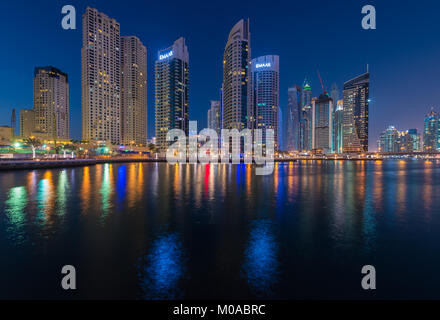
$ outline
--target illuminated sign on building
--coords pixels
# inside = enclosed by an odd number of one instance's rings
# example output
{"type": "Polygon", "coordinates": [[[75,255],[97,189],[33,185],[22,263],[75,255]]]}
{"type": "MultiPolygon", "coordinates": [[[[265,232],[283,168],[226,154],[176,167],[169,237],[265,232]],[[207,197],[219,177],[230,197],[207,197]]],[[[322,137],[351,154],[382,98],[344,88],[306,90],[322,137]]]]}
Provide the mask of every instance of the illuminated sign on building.
{"type": "Polygon", "coordinates": [[[170,51],[167,53],[159,55],[159,59],[161,60],[171,57],[173,55],[173,51],[170,51]]]}
{"type": "Polygon", "coordinates": [[[261,64],[256,64],[256,68],[271,67],[271,63],[259,63],[261,64]]]}

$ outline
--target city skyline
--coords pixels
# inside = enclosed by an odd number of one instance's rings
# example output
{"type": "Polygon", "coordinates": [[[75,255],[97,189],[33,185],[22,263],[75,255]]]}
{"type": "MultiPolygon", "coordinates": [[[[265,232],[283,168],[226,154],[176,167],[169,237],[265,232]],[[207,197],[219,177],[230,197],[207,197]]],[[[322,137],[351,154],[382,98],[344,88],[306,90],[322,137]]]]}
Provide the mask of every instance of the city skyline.
{"type": "MultiPolygon", "coordinates": [[[[382,47],[385,36],[390,34],[393,24],[382,20],[376,31],[363,31],[360,26],[360,3],[349,3],[345,5],[348,13],[337,12],[323,5],[333,17],[343,15],[347,19],[330,28],[332,34],[337,28],[336,38],[347,36],[354,46],[349,59],[342,48],[346,39],[341,38],[327,54],[322,54],[316,59],[317,54],[308,50],[306,60],[301,60],[305,53],[297,53],[297,59],[291,59],[295,48],[287,48],[282,45],[272,45],[276,41],[267,35],[274,30],[258,19],[262,14],[261,10],[251,8],[248,2],[241,4],[235,14],[229,15],[219,26],[208,25],[217,30],[210,43],[215,44],[214,49],[208,47],[200,51],[200,46],[206,47],[199,38],[202,34],[196,29],[205,21],[201,10],[197,11],[195,5],[190,3],[185,11],[191,11],[192,15],[201,16],[201,20],[189,27],[183,26],[181,19],[162,29],[155,27],[150,31],[147,23],[135,23],[127,17],[126,10],[116,10],[114,5],[98,1],[89,1],[77,5],[77,30],[67,31],[60,28],[61,5],[51,4],[48,11],[53,12],[48,20],[48,26],[43,26],[34,18],[24,24],[33,23],[36,29],[45,27],[49,33],[60,39],[59,43],[60,49],[49,54],[44,50],[24,51],[29,59],[21,64],[8,83],[2,83],[4,90],[0,98],[0,110],[10,115],[13,109],[30,109],[32,105],[32,91],[28,78],[34,67],[41,65],[53,65],[69,75],[71,103],[71,137],[77,138],[81,137],[80,86],[80,57],[79,53],[81,32],[80,18],[87,4],[107,14],[121,23],[121,35],[132,34],[138,36],[148,50],[148,79],[154,79],[151,75],[152,63],[155,52],[166,46],[167,39],[187,36],[190,49],[194,58],[191,67],[191,82],[190,119],[200,122],[199,127],[206,127],[206,111],[210,101],[219,99],[218,89],[221,83],[221,57],[227,35],[230,29],[239,19],[249,17],[252,36],[252,56],[259,56],[270,53],[279,55],[282,62],[280,69],[280,107],[287,105],[287,87],[301,83],[305,76],[311,79],[314,98],[320,95],[319,81],[316,76],[316,68],[320,69],[324,82],[327,86],[335,81],[340,88],[345,81],[361,73],[365,68],[365,64],[369,63],[372,75],[370,117],[370,132],[369,147],[374,151],[380,134],[390,123],[403,128],[416,128],[422,133],[424,115],[437,100],[433,90],[430,95],[425,93],[433,86],[432,76],[439,67],[433,64],[431,68],[418,68],[419,65],[430,66],[430,56],[440,49],[429,42],[430,48],[427,59],[406,61],[409,56],[420,56],[427,53],[421,47],[408,48],[394,60],[392,56],[402,44],[399,38],[390,40],[394,44],[400,44],[394,49],[381,51],[380,60],[372,53],[379,48],[372,38],[382,47]],[[396,94],[396,88],[405,89],[409,84],[415,86],[423,76],[423,85],[412,94],[396,94]],[[410,72],[414,76],[396,84],[396,74],[410,72]],[[9,90],[10,86],[17,83],[17,79],[21,79],[20,92],[14,87],[9,90]],[[144,33],[155,31],[154,37],[150,37],[144,33]],[[405,113],[395,112],[400,108],[405,108],[405,113]],[[333,67],[328,59],[338,62],[333,67]],[[394,69],[398,61],[402,68],[394,69]],[[352,30],[344,32],[344,26],[352,30]],[[364,48],[358,51],[361,42],[364,48]],[[32,63],[32,68],[25,67],[32,63]],[[157,42],[163,44],[159,48],[157,42]]],[[[428,16],[423,19],[419,15],[411,26],[401,26],[410,30],[407,36],[417,37],[419,42],[423,42],[426,49],[426,36],[419,37],[424,21],[429,21],[429,10],[422,12],[428,16]]],[[[154,137],[154,94],[151,81],[148,86],[148,138],[154,137]]],[[[310,40],[302,43],[306,49],[312,43],[317,46],[321,36],[316,27],[309,32],[310,40]]],[[[393,6],[373,2],[378,12],[389,13],[393,6]]],[[[297,15],[310,9],[311,5],[301,3],[293,14],[297,15]]],[[[282,9],[289,4],[276,4],[273,8],[279,15],[283,16],[282,9]]],[[[47,10],[46,4],[39,8],[34,8],[30,3],[29,10],[47,10]]],[[[2,24],[6,21],[13,25],[9,17],[4,17],[2,24]]],[[[295,26],[299,32],[302,28],[299,22],[295,26]]],[[[31,13],[25,10],[19,13],[25,15],[31,13]]],[[[284,31],[283,36],[289,38],[289,34],[284,31]]],[[[152,4],[150,8],[154,11],[156,5],[152,4]]],[[[213,5],[206,10],[215,10],[213,5]]],[[[21,27],[14,32],[20,34],[21,27]]],[[[10,15],[15,16],[13,7],[10,15]]],[[[25,45],[32,45],[31,39],[25,45]]],[[[9,124],[6,118],[2,124],[9,124]]],[[[435,26],[429,30],[435,32],[435,26]]],[[[328,20],[324,16],[323,23],[328,20]]]]}

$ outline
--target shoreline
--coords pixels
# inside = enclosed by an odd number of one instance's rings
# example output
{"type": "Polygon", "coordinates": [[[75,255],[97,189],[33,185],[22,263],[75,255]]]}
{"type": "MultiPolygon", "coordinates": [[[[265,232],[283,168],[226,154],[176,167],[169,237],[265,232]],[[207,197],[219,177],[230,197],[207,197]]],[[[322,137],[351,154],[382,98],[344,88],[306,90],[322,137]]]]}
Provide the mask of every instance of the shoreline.
{"type": "MultiPolygon", "coordinates": [[[[167,163],[166,159],[135,158],[116,158],[110,159],[73,159],[51,160],[41,160],[37,161],[33,160],[0,160],[0,171],[26,170],[47,169],[65,168],[74,167],[90,166],[94,165],[110,163],[138,163],[142,162],[153,163],[167,163]]],[[[296,159],[274,159],[274,162],[283,162],[314,161],[376,161],[391,160],[389,159],[381,159],[369,158],[361,159],[357,158],[347,159],[329,159],[303,158],[299,159],[295,158],[296,159]]],[[[403,160],[411,160],[409,159],[400,159],[403,160]]]]}

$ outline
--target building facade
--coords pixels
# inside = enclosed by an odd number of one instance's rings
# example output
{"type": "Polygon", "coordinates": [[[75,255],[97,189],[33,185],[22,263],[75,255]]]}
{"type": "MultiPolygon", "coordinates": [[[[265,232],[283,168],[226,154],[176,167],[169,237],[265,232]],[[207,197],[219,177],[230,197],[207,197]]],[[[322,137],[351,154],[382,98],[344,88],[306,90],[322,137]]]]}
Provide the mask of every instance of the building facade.
{"type": "Polygon", "coordinates": [[[249,21],[241,20],[231,29],[225,49],[223,59],[223,82],[222,86],[223,126],[224,129],[236,129],[241,130],[247,127],[248,121],[252,123],[256,119],[247,119],[248,115],[249,73],[251,55],[250,42],[249,21]]]}
{"type": "Polygon", "coordinates": [[[286,150],[290,152],[300,150],[299,138],[300,134],[300,127],[301,105],[301,95],[302,97],[301,87],[297,85],[294,85],[288,88],[288,103],[286,119],[286,126],[285,130],[286,134],[286,150]]]}
{"type": "Polygon", "coordinates": [[[250,104],[248,108],[248,128],[252,130],[261,129],[263,139],[262,144],[266,145],[266,130],[273,130],[274,134],[274,148],[278,151],[279,143],[278,120],[279,98],[279,56],[275,55],[268,55],[253,59],[251,64],[250,95],[250,104]]]}
{"type": "Polygon", "coordinates": [[[121,141],[121,49],[120,24],[115,20],[100,12],[93,8],[87,7],[82,19],[83,33],[81,54],[82,56],[82,138],[89,141],[94,140],[111,142],[118,145],[121,141]]]}
{"type": "Polygon", "coordinates": [[[125,36],[121,37],[122,59],[122,63],[121,67],[122,71],[121,100],[121,125],[122,143],[126,145],[140,145],[145,146],[147,143],[147,49],[137,37],[133,36],[125,36]]]}
{"type": "Polygon", "coordinates": [[[312,151],[312,116],[313,116],[312,109],[312,98],[311,85],[307,78],[304,81],[302,88],[301,97],[300,123],[299,140],[299,151],[312,151]]]}
{"type": "Polygon", "coordinates": [[[312,144],[312,150],[320,150],[324,153],[329,153],[333,152],[332,148],[333,138],[332,134],[333,130],[333,100],[326,93],[322,93],[317,99],[312,100],[313,119],[312,121],[313,125],[312,144]]]}
{"type": "Polygon", "coordinates": [[[440,119],[439,114],[432,109],[431,112],[426,115],[424,121],[424,134],[423,138],[424,142],[424,150],[429,152],[432,151],[440,151],[440,119]]]}
{"type": "Polygon", "coordinates": [[[34,129],[41,135],[51,139],[69,139],[69,92],[68,75],[53,67],[49,66],[47,67],[35,67],[33,84],[34,100],[34,129]]]}
{"type": "Polygon", "coordinates": [[[214,101],[214,100],[210,102],[210,108],[208,109],[207,116],[207,124],[209,129],[214,129],[217,133],[219,137],[221,133],[221,102],[219,101],[214,101]]]}
{"type": "Polygon", "coordinates": [[[32,135],[35,130],[35,113],[33,109],[21,109],[20,112],[20,137],[24,139],[28,138],[32,135]]]}
{"type": "Polygon", "coordinates": [[[359,76],[344,83],[343,94],[344,123],[343,138],[343,153],[362,152],[368,152],[368,139],[369,103],[369,80],[370,76],[368,70],[367,72],[359,76]]]}
{"type": "Polygon", "coordinates": [[[161,152],[165,152],[170,144],[166,140],[166,136],[169,130],[174,129],[180,129],[184,131],[188,137],[189,131],[189,107],[188,103],[189,95],[188,87],[189,83],[189,56],[187,47],[185,43],[185,39],[181,37],[170,47],[159,51],[158,58],[155,63],[155,126],[156,142],[157,146],[161,152]]]}
{"type": "Polygon", "coordinates": [[[337,153],[342,153],[343,151],[343,124],[344,114],[343,105],[343,101],[342,99],[337,101],[337,103],[334,114],[334,127],[333,131],[334,137],[334,152],[337,153]]]}

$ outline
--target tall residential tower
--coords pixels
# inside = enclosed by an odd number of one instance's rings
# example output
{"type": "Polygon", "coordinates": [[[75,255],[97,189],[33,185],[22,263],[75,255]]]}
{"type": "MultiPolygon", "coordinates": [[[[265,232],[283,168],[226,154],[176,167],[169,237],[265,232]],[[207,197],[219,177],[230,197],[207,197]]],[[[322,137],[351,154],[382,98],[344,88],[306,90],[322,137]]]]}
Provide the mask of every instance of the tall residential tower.
{"type": "Polygon", "coordinates": [[[69,139],[69,92],[68,75],[53,67],[49,66],[47,67],[39,67],[35,68],[33,85],[34,91],[34,130],[42,137],[49,139],[69,139]]]}
{"type": "Polygon", "coordinates": [[[108,141],[115,144],[119,144],[121,140],[121,49],[120,26],[118,22],[93,8],[87,7],[86,11],[83,15],[83,44],[81,52],[82,54],[82,136],[84,140],[93,140],[108,141]]]}
{"type": "MultiPolygon", "coordinates": [[[[248,90],[249,74],[249,67],[251,55],[250,48],[250,43],[249,20],[240,20],[231,30],[229,36],[224,52],[223,65],[223,83],[222,87],[223,91],[223,123],[224,129],[236,129],[241,130],[247,127],[248,90]]],[[[252,121],[255,119],[248,119],[252,121]]]]}
{"type": "Polygon", "coordinates": [[[139,145],[147,145],[147,52],[146,48],[138,38],[134,36],[125,36],[121,37],[122,57],[122,83],[121,87],[122,91],[121,98],[121,127],[122,143],[126,145],[134,144],[139,145]]]}
{"type": "Polygon", "coordinates": [[[155,63],[155,120],[156,142],[160,151],[165,152],[170,144],[166,140],[166,136],[169,130],[174,129],[182,129],[188,137],[189,131],[188,86],[189,84],[189,56],[187,47],[185,44],[185,39],[181,37],[169,48],[159,51],[158,58],[155,63]]]}

